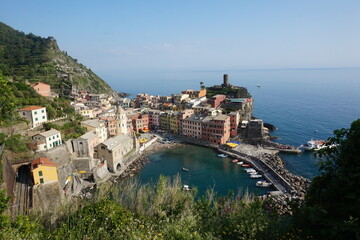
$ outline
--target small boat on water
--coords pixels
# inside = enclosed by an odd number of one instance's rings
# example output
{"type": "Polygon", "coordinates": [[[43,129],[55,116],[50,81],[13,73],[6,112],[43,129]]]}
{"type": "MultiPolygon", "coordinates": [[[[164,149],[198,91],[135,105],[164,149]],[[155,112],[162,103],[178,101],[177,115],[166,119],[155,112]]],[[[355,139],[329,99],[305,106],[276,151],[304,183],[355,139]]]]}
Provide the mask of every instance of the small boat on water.
{"type": "Polygon", "coordinates": [[[189,172],[189,169],[184,167],[183,166],[182,171],[187,172],[189,172]]]}
{"type": "Polygon", "coordinates": [[[245,167],[250,167],[252,165],[248,164],[243,164],[240,166],[245,167]]]}
{"type": "Polygon", "coordinates": [[[241,161],[236,163],[239,165],[242,165],[244,163],[241,161]]]}
{"type": "Polygon", "coordinates": [[[261,87],[261,85],[259,84],[257,84],[257,87],[261,87]]]}
{"type": "Polygon", "coordinates": [[[251,175],[258,175],[259,173],[255,171],[253,172],[248,172],[250,176],[251,175]]]}
{"type": "Polygon", "coordinates": [[[189,186],[190,185],[183,185],[183,186],[182,190],[185,191],[190,191],[191,190],[189,186]]]}
{"type": "Polygon", "coordinates": [[[252,168],[247,168],[249,169],[244,169],[244,171],[248,173],[255,172],[256,172],[256,170],[252,168]]]}
{"type": "Polygon", "coordinates": [[[250,175],[250,178],[257,179],[255,178],[260,178],[263,176],[259,174],[253,174],[255,175],[250,175]]]}
{"type": "Polygon", "coordinates": [[[334,144],[330,145],[326,145],[327,141],[325,140],[315,140],[311,139],[311,140],[304,144],[299,147],[302,147],[304,150],[309,151],[317,151],[324,148],[332,148],[337,146],[334,144]]]}
{"type": "Polygon", "coordinates": [[[261,187],[267,187],[271,186],[271,183],[264,180],[262,181],[258,181],[256,182],[256,186],[261,187]]]}
{"type": "Polygon", "coordinates": [[[224,154],[218,154],[218,158],[219,157],[225,158],[229,156],[225,154],[224,154]]]}
{"type": "Polygon", "coordinates": [[[238,161],[238,159],[236,159],[232,160],[233,163],[237,163],[238,161]]]}

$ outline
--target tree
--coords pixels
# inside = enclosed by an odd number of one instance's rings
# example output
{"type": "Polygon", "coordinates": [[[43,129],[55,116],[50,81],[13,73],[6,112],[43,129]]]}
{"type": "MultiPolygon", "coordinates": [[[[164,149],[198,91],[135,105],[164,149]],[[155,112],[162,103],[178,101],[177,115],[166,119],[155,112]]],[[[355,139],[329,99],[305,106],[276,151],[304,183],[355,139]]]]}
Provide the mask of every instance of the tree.
{"type": "Polygon", "coordinates": [[[9,80],[3,78],[2,74],[0,72],[0,125],[2,121],[3,122],[11,121],[14,117],[15,111],[15,100],[16,100],[12,89],[9,83],[9,80]]]}
{"type": "Polygon", "coordinates": [[[320,152],[322,159],[319,164],[321,175],[314,178],[312,183],[307,193],[305,205],[301,210],[299,219],[307,223],[308,228],[317,239],[360,239],[360,142],[360,118],[352,123],[350,129],[342,129],[334,131],[334,137],[330,138],[328,146],[335,144],[338,147],[329,147],[320,152]]]}

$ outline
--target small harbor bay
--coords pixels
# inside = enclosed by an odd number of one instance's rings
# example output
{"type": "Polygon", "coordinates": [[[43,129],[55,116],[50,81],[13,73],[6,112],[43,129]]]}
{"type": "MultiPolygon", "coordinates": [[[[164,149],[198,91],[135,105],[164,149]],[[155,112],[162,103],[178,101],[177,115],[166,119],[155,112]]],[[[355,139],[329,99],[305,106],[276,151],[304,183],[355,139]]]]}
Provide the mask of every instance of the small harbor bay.
{"type": "Polygon", "coordinates": [[[153,153],[148,156],[151,162],[142,169],[139,173],[139,178],[142,183],[154,182],[157,181],[160,175],[172,177],[178,174],[180,174],[183,184],[198,188],[199,194],[203,194],[207,189],[212,188],[219,194],[225,195],[230,191],[237,193],[239,191],[248,191],[256,195],[262,195],[274,189],[272,188],[266,188],[256,187],[256,182],[261,179],[251,179],[241,166],[235,163],[233,163],[231,158],[225,158],[217,157],[218,153],[211,149],[194,145],[182,145],[170,149],[166,149],[153,153]],[[188,171],[181,170],[182,168],[190,169],[188,171]]]}

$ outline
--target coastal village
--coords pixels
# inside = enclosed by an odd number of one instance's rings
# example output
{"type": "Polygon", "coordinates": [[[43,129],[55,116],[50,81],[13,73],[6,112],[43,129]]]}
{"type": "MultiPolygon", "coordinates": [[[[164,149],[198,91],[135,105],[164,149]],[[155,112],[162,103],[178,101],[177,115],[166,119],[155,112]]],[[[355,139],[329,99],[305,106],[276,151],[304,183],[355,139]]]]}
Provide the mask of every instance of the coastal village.
{"type": "MultiPolygon", "coordinates": [[[[43,125],[50,122],[52,126],[64,124],[67,120],[66,116],[55,119],[48,119],[46,107],[32,105],[18,110],[19,115],[28,121],[27,128],[22,129],[22,133],[31,137],[34,148],[33,155],[18,161],[9,161],[4,157],[5,165],[4,178],[9,192],[14,194],[12,214],[24,214],[32,208],[46,210],[53,208],[66,199],[74,197],[92,197],[89,189],[93,189],[98,184],[120,178],[132,176],[146,163],[142,162],[147,149],[165,147],[174,142],[182,142],[209,147],[217,150],[221,156],[231,156],[239,164],[250,166],[274,188],[271,194],[282,203],[288,197],[303,199],[308,180],[286,171],[282,161],[276,154],[280,151],[298,153],[298,149],[272,142],[269,136],[269,129],[265,127],[263,121],[253,117],[253,99],[247,94],[242,93],[243,88],[231,85],[225,73],[222,84],[207,88],[201,82],[199,90],[185,90],[170,96],[154,96],[144,93],[137,94],[133,99],[104,94],[94,94],[74,87],[70,95],[72,107],[84,118],[80,126],[86,129],[86,133],[76,138],[64,140],[61,132],[55,128],[45,129],[43,125]]],[[[50,99],[58,97],[51,90],[51,85],[39,82],[31,85],[37,93],[50,99]]]]}

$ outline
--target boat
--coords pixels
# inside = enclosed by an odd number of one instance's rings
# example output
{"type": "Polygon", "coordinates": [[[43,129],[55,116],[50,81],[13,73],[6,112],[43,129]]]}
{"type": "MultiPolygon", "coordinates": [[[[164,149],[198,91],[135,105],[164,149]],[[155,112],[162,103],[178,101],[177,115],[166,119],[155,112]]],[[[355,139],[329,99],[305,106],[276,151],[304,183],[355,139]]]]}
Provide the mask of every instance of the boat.
{"type": "Polygon", "coordinates": [[[183,166],[182,171],[187,172],[189,172],[189,169],[184,167],[183,166]]]}
{"type": "Polygon", "coordinates": [[[272,184],[271,183],[264,180],[262,181],[258,181],[256,182],[256,186],[261,187],[268,187],[272,184]]]}
{"type": "Polygon", "coordinates": [[[218,158],[219,157],[225,158],[229,156],[225,154],[224,154],[218,154],[218,158]]]}
{"type": "Polygon", "coordinates": [[[252,172],[256,172],[256,170],[252,168],[248,168],[243,170],[248,173],[252,172]]]}
{"type": "Polygon", "coordinates": [[[232,160],[233,163],[237,163],[238,161],[238,159],[236,159],[232,160]]]}
{"type": "Polygon", "coordinates": [[[259,84],[257,84],[257,87],[261,87],[261,85],[259,84]]]}
{"type": "Polygon", "coordinates": [[[190,185],[183,185],[183,186],[182,190],[185,191],[190,191],[191,190],[189,186],[190,185]]]}
{"type": "Polygon", "coordinates": [[[326,141],[324,140],[315,140],[311,139],[311,140],[307,142],[308,143],[302,145],[302,147],[304,150],[311,151],[317,151],[324,147],[325,147],[325,145],[326,141]]]}
{"type": "Polygon", "coordinates": [[[259,173],[255,171],[253,172],[248,172],[250,176],[251,175],[258,175],[259,173]]]}
{"type": "Polygon", "coordinates": [[[256,175],[250,175],[250,178],[255,178],[253,179],[257,178],[261,178],[263,176],[259,174],[254,174],[256,175]]]}
{"type": "Polygon", "coordinates": [[[252,165],[248,164],[243,164],[240,166],[245,167],[250,167],[252,165]]]}
{"type": "Polygon", "coordinates": [[[238,164],[239,165],[245,164],[241,161],[236,163],[238,164]]]}
{"type": "Polygon", "coordinates": [[[335,144],[326,144],[329,142],[325,140],[314,140],[312,139],[305,144],[300,146],[301,147],[305,150],[308,151],[317,151],[324,148],[330,148],[337,147],[337,145],[335,144]]]}

